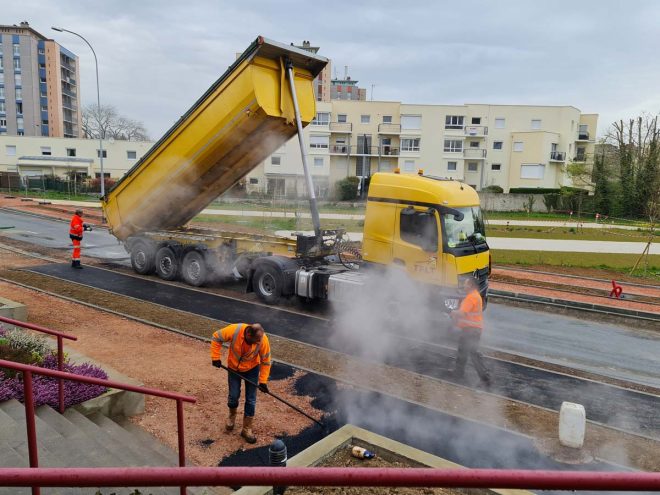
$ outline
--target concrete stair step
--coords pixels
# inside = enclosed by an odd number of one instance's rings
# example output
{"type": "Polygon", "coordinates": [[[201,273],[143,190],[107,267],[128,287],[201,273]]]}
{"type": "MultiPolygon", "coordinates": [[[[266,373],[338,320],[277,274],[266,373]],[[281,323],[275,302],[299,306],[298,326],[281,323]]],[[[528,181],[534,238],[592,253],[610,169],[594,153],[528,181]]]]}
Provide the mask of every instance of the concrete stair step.
{"type": "Polygon", "coordinates": [[[165,445],[155,437],[142,428],[134,424],[126,418],[121,418],[114,421],[125,430],[134,436],[135,439],[142,445],[160,454],[168,460],[168,465],[174,466],[178,466],[178,453],[173,450],[169,447],[165,445]]]}

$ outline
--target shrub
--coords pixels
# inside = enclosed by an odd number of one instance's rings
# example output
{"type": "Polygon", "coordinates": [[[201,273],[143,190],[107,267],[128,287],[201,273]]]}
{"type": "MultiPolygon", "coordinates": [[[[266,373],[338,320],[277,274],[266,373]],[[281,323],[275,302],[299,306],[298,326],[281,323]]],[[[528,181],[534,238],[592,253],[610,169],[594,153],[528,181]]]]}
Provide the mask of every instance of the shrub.
{"type": "Polygon", "coordinates": [[[7,340],[9,346],[14,349],[20,350],[41,356],[45,356],[51,352],[51,348],[47,340],[42,336],[29,333],[21,329],[17,328],[5,332],[3,337],[7,340]]]}
{"type": "Polygon", "coordinates": [[[355,200],[357,197],[359,181],[359,177],[347,177],[337,182],[337,192],[338,196],[341,201],[348,201],[355,200]]]}
{"type": "Polygon", "coordinates": [[[497,185],[491,185],[482,189],[483,192],[498,193],[503,193],[503,191],[504,191],[502,187],[497,185]]]}
{"type": "Polygon", "coordinates": [[[552,188],[529,188],[521,187],[519,188],[511,188],[509,191],[510,194],[518,193],[523,194],[551,194],[553,193],[558,194],[560,191],[560,189],[552,188]]]}
{"type": "Polygon", "coordinates": [[[549,213],[558,208],[560,196],[558,193],[547,193],[549,194],[544,194],[543,199],[544,204],[548,212],[549,213]]]}

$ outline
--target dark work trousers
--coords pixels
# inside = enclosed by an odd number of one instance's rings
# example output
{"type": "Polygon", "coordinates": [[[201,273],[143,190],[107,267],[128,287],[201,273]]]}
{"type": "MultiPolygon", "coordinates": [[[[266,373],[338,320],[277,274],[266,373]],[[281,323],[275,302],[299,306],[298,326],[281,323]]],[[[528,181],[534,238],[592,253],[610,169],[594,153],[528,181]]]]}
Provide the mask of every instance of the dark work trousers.
{"type": "Polygon", "coordinates": [[[457,356],[454,370],[454,374],[459,377],[463,377],[468,357],[470,359],[478,374],[481,380],[487,383],[490,382],[490,375],[483,361],[481,353],[478,351],[481,334],[480,329],[464,328],[461,332],[459,339],[457,356]]]}
{"type": "MultiPolygon", "coordinates": [[[[237,408],[239,404],[239,400],[241,392],[241,385],[242,379],[234,373],[228,371],[228,386],[229,390],[228,397],[228,408],[237,408]]],[[[257,397],[257,387],[249,383],[245,382],[245,396],[244,415],[248,417],[253,417],[255,413],[257,397]]],[[[245,372],[235,372],[239,375],[254,383],[258,382],[260,366],[258,365],[253,368],[245,372]]]]}

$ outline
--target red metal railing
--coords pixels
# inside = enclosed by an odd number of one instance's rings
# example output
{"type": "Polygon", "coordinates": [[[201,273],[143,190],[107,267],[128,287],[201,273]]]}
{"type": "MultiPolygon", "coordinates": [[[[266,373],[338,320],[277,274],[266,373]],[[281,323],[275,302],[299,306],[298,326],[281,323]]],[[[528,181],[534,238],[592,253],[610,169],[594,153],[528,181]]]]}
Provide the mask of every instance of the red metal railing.
{"type": "MultiPolygon", "coordinates": [[[[52,335],[57,337],[58,370],[63,372],[63,339],[77,340],[76,336],[53,330],[41,326],[20,321],[5,317],[0,316],[0,322],[8,323],[12,325],[21,327],[52,335]]],[[[64,413],[64,388],[63,379],[58,379],[58,390],[59,412],[64,413]]]]}
{"type": "Polygon", "coordinates": [[[660,473],[638,472],[551,471],[531,470],[396,468],[313,468],[251,467],[213,467],[165,468],[144,467],[140,468],[0,468],[0,486],[30,487],[35,485],[55,487],[137,486],[370,486],[444,487],[558,490],[596,490],[649,491],[660,490],[660,473]]]}
{"type": "MultiPolygon", "coordinates": [[[[23,373],[24,399],[30,468],[38,468],[38,456],[32,378],[32,374],[38,374],[55,378],[99,385],[109,388],[115,388],[175,400],[177,404],[177,423],[179,467],[185,466],[185,442],[184,433],[183,402],[195,403],[196,399],[190,396],[143,387],[135,386],[114,381],[79,375],[22,364],[4,360],[0,360],[0,367],[12,369],[23,373]]],[[[35,482],[28,485],[33,487],[32,491],[33,495],[39,495],[39,484],[35,482]]],[[[181,495],[185,495],[185,486],[181,485],[181,495]]],[[[39,471],[32,470],[33,475],[39,471]]]]}

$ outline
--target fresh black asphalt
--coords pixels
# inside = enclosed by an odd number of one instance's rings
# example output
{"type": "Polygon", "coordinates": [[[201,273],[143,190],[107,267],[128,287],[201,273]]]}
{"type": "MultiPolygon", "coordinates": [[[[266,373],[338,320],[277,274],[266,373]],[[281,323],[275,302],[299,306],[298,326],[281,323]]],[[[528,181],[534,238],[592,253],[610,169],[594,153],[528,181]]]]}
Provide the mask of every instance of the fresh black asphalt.
{"type": "MultiPolygon", "coordinates": [[[[338,338],[330,323],[325,319],[235,299],[188,288],[135,277],[107,270],[88,267],[84,270],[73,270],[65,264],[49,264],[27,269],[34,272],[52,276],[203,316],[227,322],[248,321],[259,321],[266,327],[269,333],[297,341],[348,354],[355,355],[355,348],[344,338],[338,338]]],[[[584,405],[588,419],[631,432],[660,438],[660,397],[514,363],[485,358],[492,375],[493,385],[489,391],[498,395],[558,411],[563,401],[574,402],[584,405]]],[[[388,358],[387,364],[444,380],[456,381],[442,373],[442,368],[451,367],[454,351],[424,342],[401,340],[401,352],[388,358]]],[[[481,387],[476,377],[468,375],[468,385],[477,388],[481,387]]]]}

